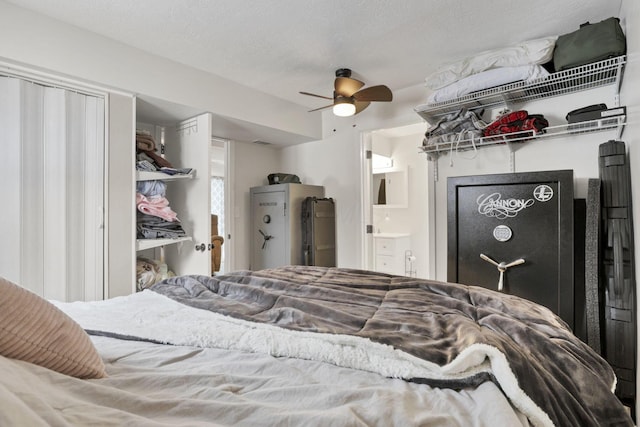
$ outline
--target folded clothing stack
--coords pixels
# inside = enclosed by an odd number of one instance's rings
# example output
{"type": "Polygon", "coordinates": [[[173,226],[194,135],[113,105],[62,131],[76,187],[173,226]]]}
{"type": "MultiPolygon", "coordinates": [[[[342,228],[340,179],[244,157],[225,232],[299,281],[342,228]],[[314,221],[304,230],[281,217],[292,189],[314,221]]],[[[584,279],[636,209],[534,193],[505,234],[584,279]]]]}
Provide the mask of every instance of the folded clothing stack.
{"type": "Polygon", "coordinates": [[[137,219],[137,238],[144,239],[175,238],[184,237],[186,234],[179,222],[170,222],[156,216],[144,214],[138,214],[137,219]]]}
{"type": "Polygon", "coordinates": [[[489,137],[496,136],[495,139],[506,140],[516,140],[513,142],[522,142],[527,140],[531,137],[538,133],[543,132],[545,128],[549,125],[543,115],[535,114],[530,114],[524,109],[504,114],[488,125],[483,131],[483,137],[489,137]]]}
{"type": "Polygon", "coordinates": [[[157,147],[153,137],[148,133],[137,129],[136,134],[136,150],[137,170],[155,171],[164,168],[173,168],[172,164],[155,152],[157,147]]]}
{"type": "Polygon", "coordinates": [[[483,137],[483,130],[487,125],[481,118],[482,112],[469,111],[465,109],[460,109],[445,116],[441,117],[439,121],[427,130],[423,142],[423,146],[451,142],[455,142],[460,139],[471,139],[483,137]]]}
{"type": "Polygon", "coordinates": [[[175,238],[187,235],[180,224],[176,213],[172,210],[166,197],[166,185],[163,181],[153,180],[139,182],[136,189],[137,223],[137,237],[143,239],[166,238],[175,238]]]}

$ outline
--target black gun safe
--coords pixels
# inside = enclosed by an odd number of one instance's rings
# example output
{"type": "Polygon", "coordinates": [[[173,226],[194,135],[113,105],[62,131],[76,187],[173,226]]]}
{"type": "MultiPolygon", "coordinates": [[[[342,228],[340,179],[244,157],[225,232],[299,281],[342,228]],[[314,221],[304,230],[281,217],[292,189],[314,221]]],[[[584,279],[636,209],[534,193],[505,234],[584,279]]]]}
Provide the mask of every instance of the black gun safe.
{"type": "Polygon", "coordinates": [[[546,306],[574,328],[574,207],[573,170],[553,171],[468,176],[448,178],[448,281],[484,287],[519,296],[546,306]]]}

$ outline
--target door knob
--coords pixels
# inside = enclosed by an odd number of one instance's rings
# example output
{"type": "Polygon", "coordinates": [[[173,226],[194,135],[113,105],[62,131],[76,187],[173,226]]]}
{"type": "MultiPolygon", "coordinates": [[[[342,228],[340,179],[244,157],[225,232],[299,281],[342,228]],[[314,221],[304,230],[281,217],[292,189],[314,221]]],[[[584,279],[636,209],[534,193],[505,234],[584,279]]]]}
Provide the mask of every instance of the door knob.
{"type": "Polygon", "coordinates": [[[200,251],[204,252],[206,250],[206,246],[205,243],[201,243],[200,245],[195,245],[195,249],[196,251],[200,251]]]}

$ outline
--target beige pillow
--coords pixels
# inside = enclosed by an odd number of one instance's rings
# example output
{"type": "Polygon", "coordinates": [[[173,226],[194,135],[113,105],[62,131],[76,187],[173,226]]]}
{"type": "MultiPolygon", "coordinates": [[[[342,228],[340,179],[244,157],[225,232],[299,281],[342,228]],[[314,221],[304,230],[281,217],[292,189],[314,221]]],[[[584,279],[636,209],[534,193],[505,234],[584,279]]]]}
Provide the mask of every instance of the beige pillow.
{"type": "Polygon", "coordinates": [[[35,294],[5,279],[0,276],[0,355],[29,362],[69,375],[80,378],[101,378],[106,376],[104,364],[86,332],[72,319],[52,304],[35,294]]]}

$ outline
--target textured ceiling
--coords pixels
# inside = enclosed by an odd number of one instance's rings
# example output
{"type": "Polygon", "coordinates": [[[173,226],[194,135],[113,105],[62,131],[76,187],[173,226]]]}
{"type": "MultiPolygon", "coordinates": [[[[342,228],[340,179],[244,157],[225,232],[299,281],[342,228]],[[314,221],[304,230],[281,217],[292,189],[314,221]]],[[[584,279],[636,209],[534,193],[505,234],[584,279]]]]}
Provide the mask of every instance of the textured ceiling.
{"type": "Polygon", "coordinates": [[[310,108],[323,106],[324,100],[300,95],[300,90],[331,96],[335,69],[345,67],[353,69],[354,77],[362,79],[367,85],[386,84],[393,90],[421,84],[426,76],[441,64],[484,50],[502,47],[520,41],[570,32],[586,21],[595,22],[619,14],[621,0],[494,0],[488,1],[456,0],[135,0],[10,0],[8,2],[100,34],[138,48],[212,73],[310,108]]]}

